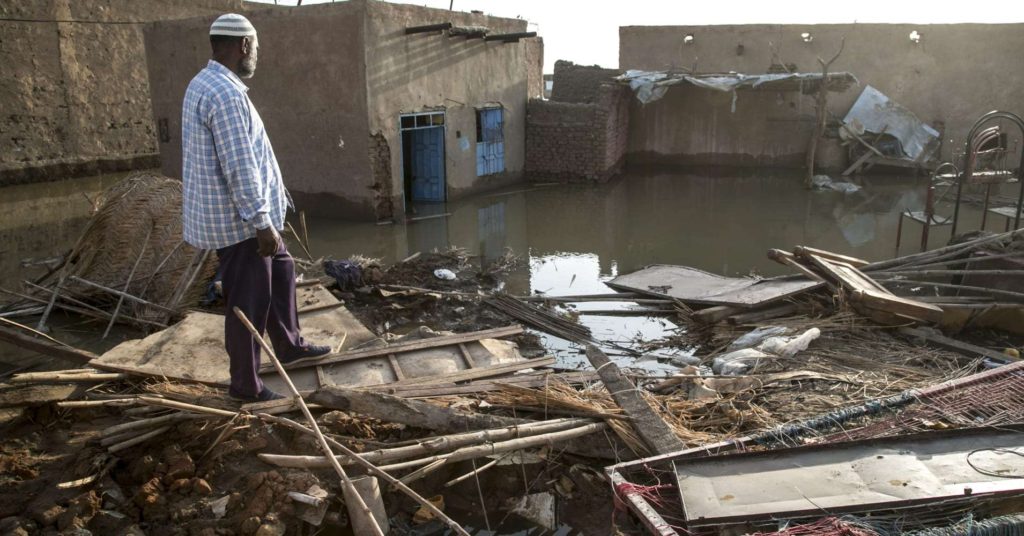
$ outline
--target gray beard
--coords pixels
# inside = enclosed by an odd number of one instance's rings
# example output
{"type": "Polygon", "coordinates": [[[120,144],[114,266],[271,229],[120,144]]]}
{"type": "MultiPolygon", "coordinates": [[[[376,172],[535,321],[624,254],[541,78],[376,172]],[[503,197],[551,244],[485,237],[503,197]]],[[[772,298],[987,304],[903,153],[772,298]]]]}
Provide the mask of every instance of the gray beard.
{"type": "Polygon", "coordinates": [[[256,55],[252,54],[240,62],[239,71],[239,76],[242,78],[252,78],[256,69],[257,59],[256,55]]]}

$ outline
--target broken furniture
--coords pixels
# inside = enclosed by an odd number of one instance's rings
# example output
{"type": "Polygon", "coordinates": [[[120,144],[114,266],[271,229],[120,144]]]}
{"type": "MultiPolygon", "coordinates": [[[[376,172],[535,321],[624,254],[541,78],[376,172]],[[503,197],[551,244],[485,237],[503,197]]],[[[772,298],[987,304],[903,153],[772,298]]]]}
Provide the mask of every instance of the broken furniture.
{"type": "Polygon", "coordinates": [[[770,250],[769,257],[776,261],[798,269],[810,277],[816,278],[826,283],[834,292],[847,298],[858,312],[882,324],[902,324],[908,322],[938,323],[942,320],[943,312],[941,308],[934,305],[895,295],[859,269],[869,264],[865,261],[799,245],[792,254],[778,250],[770,250]]]}
{"type": "MultiPolygon", "coordinates": [[[[686,518],[675,477],[677,464],[682,466],[690,461],[712,462],[732,452],[756,451],[769,456],[780,449],[812,444],[825,451],[856,439],[869,449],[878,444],[878,438],[963,427],[981,427],[965,433],[972,439],[974,430],[998,435],[997,431],[1024,422],[1024,407],[1018,403],[1024,393],[1024,362],[1005,366],[923,388],[910,390],[890,397],[839,409],[808,419],[758,433],[659,456],[613,465],[605,469],[614,492],[622,502],[640,521],[648,533],[663,536],[691,533],[676,530],[684,524],[705,522],[686,518]]],[[[706,500],[730,502],[737,508],[745,507],[736,494],[723,492],[710,495],[706,500]]],[[[896,471],[884,480],[900,480],[899,485],[883,481],[882,490],[892,493],[908,493],[896,471]]],[[[829,514],[802,501],[811,519],[829,514]]],[[[927,499],[925,508],[940,509],[943,501],[927,499]]],[[[986,446],[975,439],[968,450],[986,446]]],[[[777,520],[761,524],[775,531],[777,520]]],[[[937,482],[933,479],[925,479],[916,484],[931,485],[937,482]]],[[[1018,425],[1010,435],[1021,437],[1018,425]]],[[[859,480],[853,480],[841,485],[856,485],[859,480]]],[[[1019,458],[1014,457],[1015,467],[1020,467],[1019,458]]],[[[972,492],[981,492],[982,487],[973,487],[972,492]]],[[[774,482],[767,489],[775,489],[774,482]]]]}
{"type": "Polygon", "coordinates": [[[965,143],[965,164],[963,174],[957,184],[957,193],[953,216],[952,233],[955,237],[958,228],[961,204],[964,200],[964,185],[984,185],[985,193],[982,211],[981,230],[985,229],[988,214],[1006,217],[1006,231],[1010,231],[1010,219],[1014,230],[1020,227],[1021,212],[1024,205],[1024,188],[1020,189],[1016,206],[989,207],[992,185],[1020,181],[1020,174],[1024,168],[1024,148],[1021,143],[1024,136],[1024,121],[1018,115],[1003,111],[993,111],[984,115],[972,126],[965,143]],[[1021,154],[1018,162],[1008,159],[1017,152],[1021,154]],[[1021,137],[1011,139],[1009,134],[1012,129],[1021,137]],[[1006,127],[999,121],[1009,122],[1006,127]],[[1015,162],[1017,167],[1011,167],[1015,162]]]}
{"type": "MultiPolygon", "coordinates": [[[[553,358],[522,359],[513,343],[496,339],[522,333],[522,327],[514,326],[463,334],[445,335],[431,332],[386,345],[359,322],[320,284],[297,288],[297,297],[304,335],[310,340],[330,345],[336,351],[319,359],[286,366],[300,391],[309,392],[328,385],[366,387],[387,384],[389,389],[436,386],[508,374],[522,369],[552,364],[553,358]]],[[[225,386],[228,379],[228,362],[223,347],[223,316],[192,311],[178,324],[142,339],[126,341],[89,363],[92,367],[106,371],[165,378],[225,386]]],[[[259,372],[271,389],[283,389],[280,380],[270,367],[265,366],[259,372]]]]}
{"type": "Polygon", "coordinates": [[[958,181],[960,173],[954,164],[946,162],[939,165],[933,172],[927,188],[923,210],[917,211],[908,210],[900,212],[898,223],[895,250],[898,257],[901,241],[904,218],[920,223],[922,227],[920,243],[921,251],[926,251],[931,227],[951,225],[953,220],[952,216],[943,217],[935,215],[935,205],[943,201],[953,185],[958,181]],[[937,201],[935,197],[936,185],[945,188],[937,201]]]}
{"type": "Polygon", "coordinates": [[[1024,445],[1024,426],[924,432],[910,435],[711,457],[677,459],[673,462],[687,527],[720,526],[724,524],[821,516],[821,512],[840,513],[868,512],[917,506],[933,510],[935,503],[985,499],[1001,495],[1024,495],[1024,481],[1014,477],[1022,474],[1020,462],[1024,445]]]}
{"type": "Polygon", "coordinates": [[[851,147],[850,155],[853,162],[841,175],[847,176],[875,165],[895,166],[917,169],[930,169],[932,161],[940,148],[942,137],[939,131],[922,122],[913,112],[890,99],[872,86],[867,85],[842,121],[839,136],[848,142],[857,141],[851,147]],[[869,142],[865,138],[868,133],[874,134],[873,140],[869,142]]]}

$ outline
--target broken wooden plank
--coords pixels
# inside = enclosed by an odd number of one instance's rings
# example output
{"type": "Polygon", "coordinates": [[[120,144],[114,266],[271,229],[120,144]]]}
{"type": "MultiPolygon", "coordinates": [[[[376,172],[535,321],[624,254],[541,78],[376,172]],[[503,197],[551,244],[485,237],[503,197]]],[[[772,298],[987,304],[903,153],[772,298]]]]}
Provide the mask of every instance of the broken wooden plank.
{"type": "Polygon", "coordinates": [[[948,337],[935,330],[918,328],[905,327],[898,329],[899,333],[909,338],[921,340],[928,345],[959,353],[972,358],[986,358],[1001,363],[1007,363],[1021,360],[1007,354],[948,337]]]}
{"type": "Polygon", "coordinates": [[[499,294],[483,302],[495,309],[537,329],[572,342],[583,343],[593,342],[592,334],[589,328],[578,323],[550,312],[542,308],[531,305],[510,296],[499,294]]]}
{"type": "MultiPolygon", "coordinates": [[[[345,352],[330,354],[320,359],[308,361],[291,365],[284,365],[286,370],[324,365],[375,357],[381,357],[410,351],[449,346],[491,338],[499,338],[517,335],[523,332],[522,326],[517,325],[466,333],[435,337],[363,350],[350,350],[345,352]]],[[[264,371],[272,370],[272,366],[265,365],[259,370],[264,371]]]]}
{"type": "Polygon", "coordinates": [[[722,305],[746,308],[760,307],[820,286],[818,282],[799,279],[782,279],[760,280],[749,278],[734,278],[720,276],[690,267],[667,265],[653,265],[633,273],[620,276],[607,283],[611,288],[654,296],[676,299],[684,303],[714,306],[722,305]]]}
{"type": "Polygon", "coordinates": [[[74,399],[82,397],[93,386],[77,383],[75,384],[34,384],[22,385],[0,384],[0,408],[23,406],[33,406],[74,399]]]}
{"type": "Polygon", "coordinates": [[[586,355],[596,370],[605,386],[615,401],[632,419],[632,425],[646,445],[656,454],[665,454],[684,449],[685,446],[673,430],[649,404],[635,385],[623,375],[617,365],[610,361],[606,355],[593,345],[587,345],[586,355]]]}
{"type": "Polygon", "coordinates": [[[712,324],[716,323],[740,312],[744,310],[743,308],[722,305],[708,307],[691,313],[691,318],[701,323],[712,324]]]}
{"type": "Polygon", "coordinates": [[[479,367],[440,375],[401,379],[397,382],[365,388],[390,392],[391,388],[415,385],[421,386],[440,383],[450,383],[504,375],[513,373],[522,369],[544,367],[554,363],[556,358],[548,356],[539,358],[483,367],[479,367]]]}
{"type": "Polygon", "coordinates": [[[794,250],[794,254],[799,257],[804,257],[812,255],[832,261],[848,264],[858,269],[870,264],[868,261],[861,259],[806,246],[797,246],[794,250]]]}
{"type": "Polygon", "coordinates": [[[330,386],[319,389],[306,398],[310,401],[328,408],[357,413],[384,421],[449,433],[462,432],[469,430],[504,427],[529,421],[514,418],[473,413],[447,408],[443,408],[423,401],[408,400],[378,392],[345,388],[336,386],[330,386]]]}
{"type": "MultiPolygon", "coordinates": [[[[941,322],[944,313],[941,308],[934,305],[902,297],[897,297],[873,279],[848,263],[829,259],[806,251],[799,257],[809,262],[828,278],[832,286],[839,285],[848,290],[851,299],[855,304],[870,308],[873,312],[896,316],[895,320],[899,323],[899,317],[933,323],[941,322]]],[[[861,311],[868,316],[874,316],[865,311],[861,311]]],[[[883,318],[876,317],[880,320],[888,322],[883,318]]]]}

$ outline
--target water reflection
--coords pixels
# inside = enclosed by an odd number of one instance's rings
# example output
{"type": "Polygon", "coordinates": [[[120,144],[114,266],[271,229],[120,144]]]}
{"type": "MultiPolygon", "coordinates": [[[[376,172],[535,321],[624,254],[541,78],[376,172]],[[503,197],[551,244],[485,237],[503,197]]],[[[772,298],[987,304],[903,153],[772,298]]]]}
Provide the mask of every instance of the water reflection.
{"type": "MultiPolygon", "coordinates": [[[[524,260],[509,277],[506,288],[514,294],[543,293],[557,295],[610,292],[603,281],[654,263],[687,265],[722,275],[782,275],[787,269],[768,260],[766,249],[809,245],[872,260],[892,257],[899,211],[922,209],[925,179],[878,177],[859,179],[863,189],[855,194],[804,190],[802,173],[770,171],[712,175],[696,172],[639,170],[604,185],[521,186],[452,203],[416,206],[416,222],[384,225],[318,218],[308,220],[313,255],[343,258],[358,254],[393,262],[415,253],[460,246],[487,262],[511,250],[524,260]]],[[[0,197],[0,271],[7,286],[41,271],[21,269],[21,259],[54,256],[69,248],[88,219],[91,198],[124,175],[105,175],[92,178],[4,188],[0,197]]],[[[621,340],[658,337],[673,326],[663,320],[585,315],[580,318],[600,339],[621,340]]],[[[919,241],[920,226],[905,225],[902,253],[911,253],[919,241]]],[[[961,230],[977,229],[981,212],[975,207],[963,206],[961,230]]],[[[569,365],[579,360],[575,350],[562,342],[551,341],[569,365]]],[[[948,227],[931,232],[931,248],[943,245],[948,239],[948,227]]],[[[625,305],[616,302],[580,304],[580,310],[611,309],[625,305]]],[[[1004,194],[1016,198],[1016,186],[1004,186],[1004,194]]],[[[953,212],[947,202],[937,209],[941,215],[953,212]]]]}
{"type": "MultiPolygon", "coordinates": [[[[853,194],[804,190],[802,173],[753,173],[711,176],[692,172],[636,171],[608,184],[521,187],[418,211],[416,215],[449,213],[448,217],[384,226],[319,219],[310,221],[314,253],[342,257],[358,253],[393,262],[414,253],[454,245],[466,248],[486,262],[499,256],[508,248],[523,258],[520,269],[511,274],[506,286],[511,293],[561,295],[611,292],[604,282],[617,275],[658,263],[688,265],[722,275],[776,275],[789,271],[767,259],[766,249],[808,245],[872,260],[892,257],[899,211],[922,209],[925,180],[912,178],[872,177],[861,180],[862,190],[853,194]]],[[[581,320],[601,339],[621,341],[659,337],[675,326],[661,319],[582,315],[581,320]]],[[[572,367],[581,361],[576,348],[547,336],[548,346],[558,351],[564,364],[572,367]]],[[[579,304],[578,310],[604,310],[626,306],[619,302],[579,304]]],[[[907,225],[903,244],[917,244],[919,227],[907,225]]],[[[966,208],[967,229],[976,224],[977,209],[966,208]]],[[[933,248],[949,239],[945,232],[933,231],[933,248]]]]}

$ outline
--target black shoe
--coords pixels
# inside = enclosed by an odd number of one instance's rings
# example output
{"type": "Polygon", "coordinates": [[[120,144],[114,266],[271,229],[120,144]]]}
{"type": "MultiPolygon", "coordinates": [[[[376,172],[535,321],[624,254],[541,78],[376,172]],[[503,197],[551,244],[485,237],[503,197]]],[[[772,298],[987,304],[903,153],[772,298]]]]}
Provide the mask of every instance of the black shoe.
{"type": "Polygon", "coordinates": [[[279,361],[284,365],[292,365],[301,362],[314,360],[325,356],[331,353],[331,347],[319,345],[308,345],[296,351],[292,356],[281,358],[279,356],[279,361]]]}
{"type": "Polygon", "coordinates": [[[229,396],[234,399],[246,403],[268,402],[267,401],[286,399],[287,398],[273,391],[266,387],[265,387],[255,396],[245,396],[234,393],[229,390],[229,396]]]}

